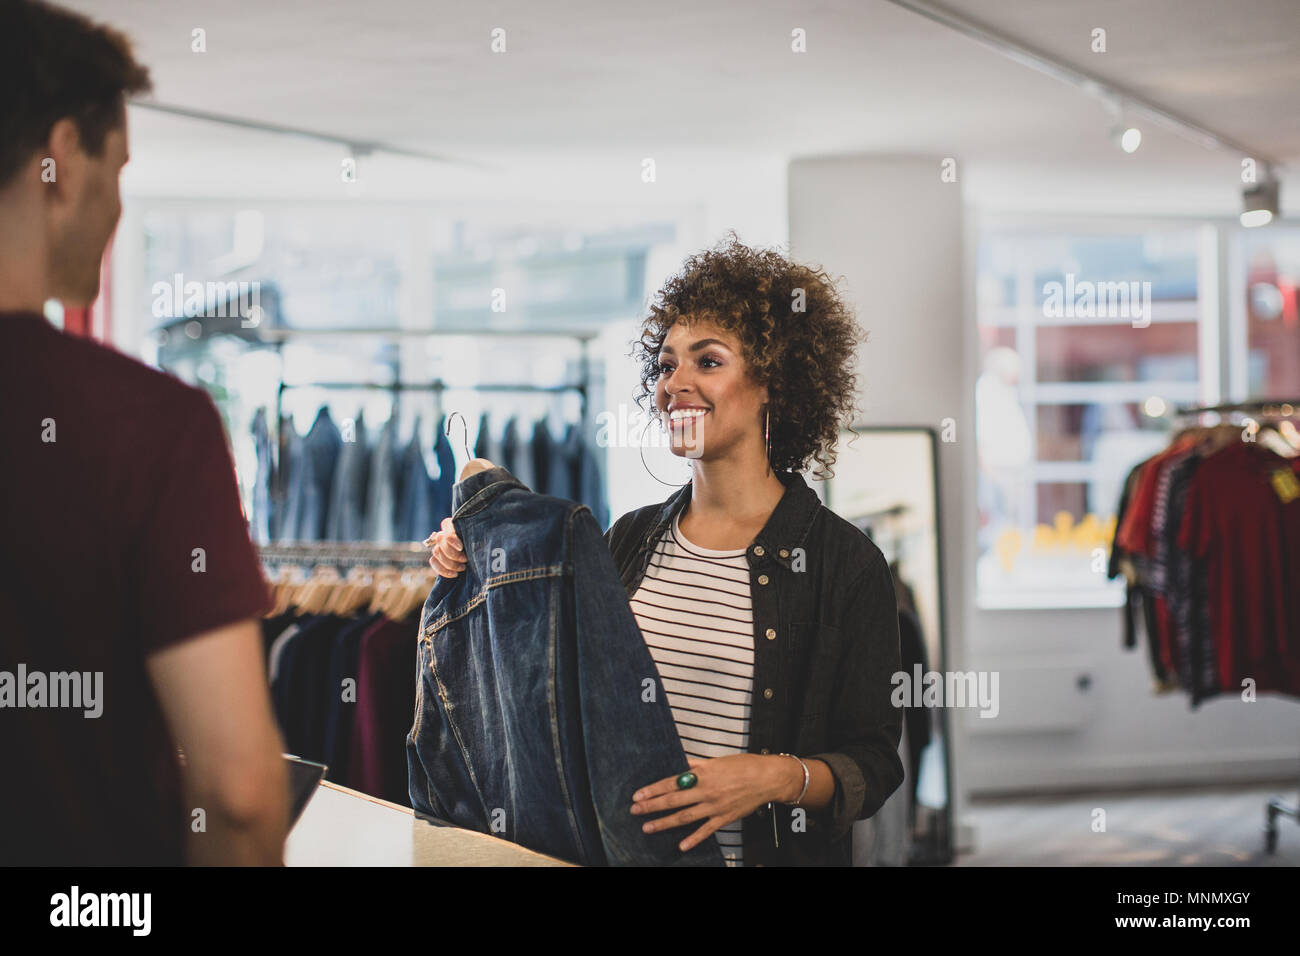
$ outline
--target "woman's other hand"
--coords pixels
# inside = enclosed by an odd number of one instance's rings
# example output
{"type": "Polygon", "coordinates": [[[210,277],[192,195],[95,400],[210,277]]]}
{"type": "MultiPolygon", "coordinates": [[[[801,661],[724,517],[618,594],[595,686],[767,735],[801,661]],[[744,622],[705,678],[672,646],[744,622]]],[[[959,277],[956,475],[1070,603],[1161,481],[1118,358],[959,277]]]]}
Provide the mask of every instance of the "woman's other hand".
{"type": "Polygon", "coordinates": [[[431,549],[431,556],[428,563],[441,577],[453,578],[459,575],[467,565],[461,541],[456,534],[450,516],[442,521],[441,530],[433,533],[422,543],[431,549]]]}

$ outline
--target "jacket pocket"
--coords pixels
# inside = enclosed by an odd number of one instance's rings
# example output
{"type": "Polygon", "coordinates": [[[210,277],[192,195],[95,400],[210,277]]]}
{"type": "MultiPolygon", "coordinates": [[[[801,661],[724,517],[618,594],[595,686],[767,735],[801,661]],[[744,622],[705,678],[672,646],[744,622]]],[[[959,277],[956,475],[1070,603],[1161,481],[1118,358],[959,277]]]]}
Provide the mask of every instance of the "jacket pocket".
{"type": "Polygon", "coordinates": [[[843,647],[843,634],[840,628],[818,622],[796,622],[791,623],[790,655],[790,671],[793,682],[792,690],[799,702],[801,722],[816,719],[823,719],[831,707],[831,700],[843,647]]]}

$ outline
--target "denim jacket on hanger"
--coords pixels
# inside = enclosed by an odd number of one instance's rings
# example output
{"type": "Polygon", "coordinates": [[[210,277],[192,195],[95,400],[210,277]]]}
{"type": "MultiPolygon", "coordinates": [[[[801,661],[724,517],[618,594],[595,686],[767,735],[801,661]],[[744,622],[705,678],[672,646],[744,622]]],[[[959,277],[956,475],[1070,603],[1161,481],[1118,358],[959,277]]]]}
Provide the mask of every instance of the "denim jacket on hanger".
{"type": "Polygon", "coordinates": [[[438,580],[421,611],[416,707],[407,747],[411,802],[416,811],[584,865],[723,866],[721,849],[712,835],[684,854],[677,846],[698,824],[647,834],[640,828],[649,817],[630,813],[633,792],[689,768],[659,677],[596,521],[587,506],[530,491],[502,466],[475,473],[454,486],[452,525],[465,548],[467,567],[458,577],[438,580]]]}

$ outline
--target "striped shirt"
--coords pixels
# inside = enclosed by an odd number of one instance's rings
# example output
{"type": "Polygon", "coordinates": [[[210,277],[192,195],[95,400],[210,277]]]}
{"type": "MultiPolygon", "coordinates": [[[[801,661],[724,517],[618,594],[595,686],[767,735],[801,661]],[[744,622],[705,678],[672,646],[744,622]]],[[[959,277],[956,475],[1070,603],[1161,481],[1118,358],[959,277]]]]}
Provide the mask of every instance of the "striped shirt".
{"type": "MultiPolygon", "coordinates": [[[[658,543],[643,578],[630,604],[655,663],[685,751],[688,757],[707,759],[748,751],[754,658],[752,606],[746,548],[722,551],[706,549],[685,540],[676,519],[658,543]]],[[[742,824],[738,819],[714,832],[729,867],[743,865],[742,824]]],[[[701,824],[697,822],[682,830],[683,838],[701,824]]]]}

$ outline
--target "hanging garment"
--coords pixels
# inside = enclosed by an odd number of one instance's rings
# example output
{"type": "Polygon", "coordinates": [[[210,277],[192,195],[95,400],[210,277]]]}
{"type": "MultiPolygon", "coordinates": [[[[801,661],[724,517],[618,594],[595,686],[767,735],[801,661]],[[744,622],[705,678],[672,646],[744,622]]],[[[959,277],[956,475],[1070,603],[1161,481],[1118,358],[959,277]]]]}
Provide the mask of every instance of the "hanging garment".
{"type": "Polygon", "coordinates": [[[557,497],[573,500],[578,498],[578,482],[575,475],[578,466],[581,449],[581,439],[579,430],[575,424],[569,423],[566,427],[562,438],[551,445],[549,461],[547,493],[557,497]]]}
{"type": "Polygon", "coordinates": [[[330,417],[329,409],[322,405],[307,436],[302,439],[300,452],[296,447],[291,453],[293,471],[290,477],[289,501],[285,527],[281,528],[283,541],[318,541],[324,538],[328,528],[329,509],[334,475],[343,444],[341,433],[330,417]]]}
{"type": "Polygon", "coordinates": [[[361,541],[366,539],[365,521],[370,464],[370,451],[363,415],[358,414],[348,434],[343,436],[343,441],[333,477],[326,539],[334,541],[361,541]]]}
{"type": "Polygon", "coordinates": [[[357,677],[357,699],[346,778],[351,787],[403,806],[410,806],[405,736],[410,727],[416,699],[415,680],[411,665],[416,655],[416,622],[413,618],[400,623],[381,616],[366,631],[361,640],[357,677]]]}
{"type": "Polygon", "coordinates": [[[328,524],[332,485],[338,459],[342,450],[342,436],[327,407],[322,407],[318,412],[317,416],[303,443],[303,455],[311,460],[311,480],[307,483],[305,504],[300,527],[301,540],[314,541],[325,539],[328,524]]]}
{"type": "Polygon", "coordinates": [[[484,412],[481,416],[474,451],[475,457],[487,459],[495,465],[501,465],[503,461],[503,452],[500,437],[491,426],[488,413],[484,412]]]}
{"type": "Polygon", "coordinates": [[[1256,690],[1300,695],[1300,589],[1295,585],[1300,564],[1300,496],[1293,492],[1300,468],[1300,459],[1285,459],[1261,444],[1237,441],[1205,459],[1190,481],[1178,544],[1207,563],[1209,612],[1219,675],[1224,690],[1239,694],[1245,680],[1251,680],[1256,690]]]}
{"type": "Polygon", "coordinates": [[[535,490],[536,481],[531,451],[531,436],[525,438],[521,433],[521,425],[516,416],[511,416],[502,434],[502,458],[501,467],[505,468],[521,483],[530,490],[535,490]]]}
{"type": "Polygon", "coordinates": [[[272,541],[271,514],[271,491],[273,479],[274,460],[265,407],[259,407],[255,413],[251,428],[256,456],[256,471],[253,487],[250,527],[250,536],[254,542],[264,544],[272,541]]]}
{"type": "Polygon", "coordinates": [[[601,528],[609,528],[610,516],[604,490],[604,484],[594,445],[583,439],[580,446],[578,472],[579,488],[579,501],[589,507],[601,528]]]}
{"type": "MultiPolygon", "coordinates": [[[[451,443],[446,433],[446,415],[438,420],[435,444],[435,455],[439,468],[439,476],[434,483],[432,508],[433,520],[430,531],[437,530],[443,518],[450,516],[453,490],[457,475],[455,458],[451,443]]],[[[418,540],[424,540],[421,535],[418,540]]]]}
{"type": "MultiPolygon", "coordinates": [[[[363,638],[366,632],[383,617],[379,612],[364,614],[351,620],[334,638],[329,664],[329,678],[321,690],[326,699],[326,709],[322,751],[327,768],[326,779],[342,785],[348,778],[353,728],[357,711],[359,663],[363,638]]],[[[401,802],[407,803],[404,791],[401,802]]]]}
{"type": "Polygon", "coordinates": [[[1211,642],[1206,571],[1206,563],[1178,547],[1177,540],[1186,507],[1187,489],[1203,458],[1194,453],[1170,469],[1168,516],[1162,547],[1166,554],[1166,595],[1171,609],[1175,638],[1187,663],[1187,673],[1183,679],[1191,697],[1191,708],[1196,709],[1200,702],[1221,693],[1216,661],[1211,642]]]}
{"type": "Polygon", "coordinates": [[[417,417],[411,439],[401,458],[398,470],[397,495],[398,508],[395,529],[396,539],[400,541],[422,541],[436,528],[433,519],[432,503],[434,496],[433,482],[428,473],[420,440],[420,421],[417,417]]]}
{"type": "Polygon", "coordinates": [[[285,416],[281,423],[281,451],[279,475],[283,498],[283,506],[277,509],[277,540],[287,543],[297,541],[307,496],[307,486],[311,481],[311,461],[303,452],[303,439],[294,426],[291,418],[285,416]]]}
{"type": "Polygon", "coordinates": [[[392,415],[385,425],[372,453],[367,491],[366,514],[366,538],[369,542],[388,544],[395,540],[397,461],[397,426],[396,415],[392,415]]]}
{"type": "Polygon", "coordinates": [[[531,441],[531,449],[535,486],[533,490],[540,494],[556,494],[550,488],[550,461],[552,454],[552,439],[545,418],[535,421],[531,441]]]}
{"type": "Polygon", "coordinates": [[[425,603],[420,622],[415,718],[406,742],[411,802],[416,811],[585,865],[724,865],[713,835],[683,854],[677,844],[692,832],[689,826],[648,834],[641,829],[646,817],[630,814],[633,792],[653,782],[689,769],[654,662],[638,628],[607,545],[589,510],[572,502],[533,493],[504,467],[476,472],[455,486],[453,522],[468,559],[466,570],[453,579],[439,579],[425,603]]]}
{"type": "MultiPolygon", "coordinates": [[[[904,735],[908,745],[900,751],[907,756],[905,768],[908,772],[908,780],[904,783],[911,788],[910,802],[915,802],[922,753],[931,740],[932,732],[932,720],[930,708],[923,706],[914,706],[909,701],[904,710],[904,735]]],[[[928,657],[919,620],[915,612],[905,608],[899,610],[900,656],[903,674],[928,673],[928,657]]]]}

